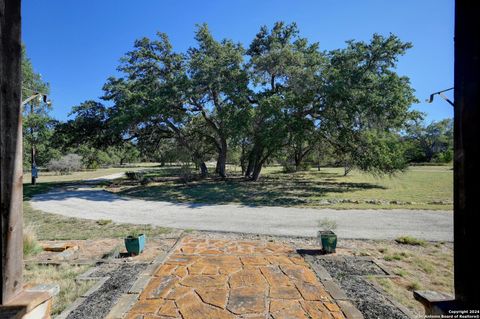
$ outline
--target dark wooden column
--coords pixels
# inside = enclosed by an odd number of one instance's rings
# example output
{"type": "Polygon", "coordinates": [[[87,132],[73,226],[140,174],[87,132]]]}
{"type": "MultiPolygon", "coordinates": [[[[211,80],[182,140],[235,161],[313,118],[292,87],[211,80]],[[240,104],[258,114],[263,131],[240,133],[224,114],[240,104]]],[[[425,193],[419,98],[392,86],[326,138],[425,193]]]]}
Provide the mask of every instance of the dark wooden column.
{"type": "Polygon", "coordinates": [[[0,241],[1,271],[0,304],[5,304],[21,291],[22,287],[23,256],[22,215],[22,136],[21,111],[21,0],[0,0],[0,34],[1,38],[0,49],[0,216],[0,222],[1,234],[0,241]]]}
{"type": "Polygon", "coordinates": [[[480,6],[478,1],[457,0],[455,12],[455,76],[454,80],[455,92],[454,123],[455,127],[454,196],[454,253],[455,297],[460,306],[471,309],[480,307],[480,268],[478,260],[479,253],[480,219],[480,161],[480,41],[479,33],[480,27],[480,6]]]}

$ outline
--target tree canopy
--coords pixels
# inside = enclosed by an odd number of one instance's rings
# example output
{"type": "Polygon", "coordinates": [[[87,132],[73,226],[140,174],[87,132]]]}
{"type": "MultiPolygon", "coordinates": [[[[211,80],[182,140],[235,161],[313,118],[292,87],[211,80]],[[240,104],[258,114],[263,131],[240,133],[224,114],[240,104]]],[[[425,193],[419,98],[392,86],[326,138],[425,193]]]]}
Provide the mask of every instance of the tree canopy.
{"type": "MultiPolygon", "coordinates": [[[[404,168],[412,157],[405,141],[425,149],[432,148],[426,133],[412,124],[420,121],[422,115],[409,107],[417,102],[408,77],[396,73],[397,60],[412,47],[411,43],[402,41],[393,34],[386,36],[374,34],[369,41],[347,41],[345,48],[328,51],[321,50],[319,43],[313,43],[303,37],[295,23],[276,22],[272,27],[262,26],[249,45],[245,47],[231,39],[216,39],[206,24],[198,25],[194,33],[195,44],[184,52],[175,51],[167,35],[159,32],[154,39],[142,38],[134,42],[133,48],[120,59],[117,76],[108,78],[103,88],[104,93],[100,101],[88,100],[73,108],[73,119],[58,125],[57,130],[65,145],[87,149],[122,152],[134,149],[144,156],[164,162],[174,159],[193,161],[204,178],[208,173],[206,162],[212,160],[216,162],[215,174],[222,178],[227,178],[226,163],[234,161],[241,166],[245,178],[255,181],[259,179],[263,167],[270,162],[278,162],[299,171],[306,159],[314,157],[332,160],[346,167],[346,174],[352,167],[378,174],[393,173],[404,168]]],[[[432,161],[433,155],[424,158],[432,161]]]]}

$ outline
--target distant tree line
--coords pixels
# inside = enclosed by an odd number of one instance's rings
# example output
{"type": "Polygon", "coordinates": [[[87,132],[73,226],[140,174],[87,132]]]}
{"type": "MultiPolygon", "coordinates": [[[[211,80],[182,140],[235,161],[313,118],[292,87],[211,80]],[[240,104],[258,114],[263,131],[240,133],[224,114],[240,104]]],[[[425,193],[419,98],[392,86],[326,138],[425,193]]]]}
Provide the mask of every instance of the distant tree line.
{"type": "Polygon", "coordinates": [[[449,119],[427,125],[422,122],[423,114],[409,108],[417,101],[408,78],[395,73],[397,61],[412,45],[393,35],[386,37],[375,34],[369,42],[347,41],[346,48],[323,52],[317,43],[311,43],[301,36],[296,25],[278,22],[272,28],[262,27],[247,48],[229,39],[216,40],[205,24],[198,26],[195,35],[196,45],[185,52],[175,52],[166,34],[158,33],[155,39],[142,38],[134,42],[133,49],[122,57],[118,69],[122,76],[109,78],[103,87],[101,101],[88,100],[72,108],[72,119],[65,122],[53,121],[45,110],[41,112],[42,122],[25,121],[25,146],[31,137],[38,146],[44,147],[39,165],[73,152],[80,155],[86,167],[143,160],[163,163],[176,162],[194,163],[202,177],[212,174],[227,178],[227,162],[238,165],[246,179],[257,181],[265,164],[275,163],[283,165],[286,171],[298,171],[314,165],[342,165],[346,173],[353,168],[374,173],[391,173],[403,169],[411,162],[449,162],[452,158],[452,123],[449,119]],[[214,172],[209,172],[206,163],[212,161],[216,163],[214,172]],[[34,134],[27,135],[32,126],[34,134]]]}

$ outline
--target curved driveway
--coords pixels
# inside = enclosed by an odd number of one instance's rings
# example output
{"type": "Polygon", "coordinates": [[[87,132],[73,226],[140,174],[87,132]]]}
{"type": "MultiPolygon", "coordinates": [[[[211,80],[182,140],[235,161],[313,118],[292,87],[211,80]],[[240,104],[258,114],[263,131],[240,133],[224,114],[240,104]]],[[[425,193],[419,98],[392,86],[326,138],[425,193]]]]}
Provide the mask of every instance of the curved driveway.
{"type": "Polygon", "coordinates": [[[190,204],[164,202],[122,197],[99,189],[84,186],[76,188],[60,189],[34,196],[31,201],[33,208],[47,212],[72,217],[91,219],[109,219],[115,222],[124,223],[147,224],[177,228],[216,231],[236,232],[296,236],[316,236],[318,219],[327,218],[335,220],[338,225],[336,232],[341,238],[374,239],[393,239],[399,236],[409,235],[431,241],[453,241],[453,215],[451,211],[391,210],[339,210],[306,208],[264,207],[233,205],[190,204]]]}

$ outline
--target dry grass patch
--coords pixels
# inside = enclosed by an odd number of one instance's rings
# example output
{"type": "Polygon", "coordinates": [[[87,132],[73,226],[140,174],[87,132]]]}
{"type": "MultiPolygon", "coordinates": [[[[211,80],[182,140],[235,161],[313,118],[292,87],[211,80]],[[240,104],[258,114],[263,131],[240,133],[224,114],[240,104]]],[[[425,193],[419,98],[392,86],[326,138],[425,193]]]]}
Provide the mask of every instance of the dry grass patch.
{"type": "MultiPolygon", "coordinates": [[[[349,254],[361,256],[370,256],[374,258],[389,269],[399,277],[391,278],[368,277],[371,281],[375,282],[380,286],[397,301],[405,306],[415,313],[422,315],[424,314],[424,309],[422,305],[413,298],[413,290],[417,290],[421,289],[438,291],[453,294],[453,243],[431,243],[422,241],[422,245],[406,244],[401,244],[395,241],[375,241],[341,240],[341,245],[347,247],[338,249],[339,254],[349,254]]],[[[418,240],[411,238],[416,242],[418,240]]]]}
{"type": "Polygon", "coordinates": [[[23,251],[24,257],[28,257],[36,254],[42,251],[42,247],[39,245],[34,227],[31,225],[26,225],[23,229],[23,251]]]}
{"type": "Polygon", "coordinates": [[[27,285],[32,286],[39,284],[58,284],[60,288],[60,291],[58,295],[54,297],[53,302],[52,315],[57,315],[63,311],[66,307],[72,303],[79,297],[90,289],[95,283],[94,281],[75,281],[75,278],[89,269],[91,267],[84,265],[80,266],[76,265],[63,264],[58,266],[52,265],[26,265],[24,276],[24,280],[27,285]]]}

